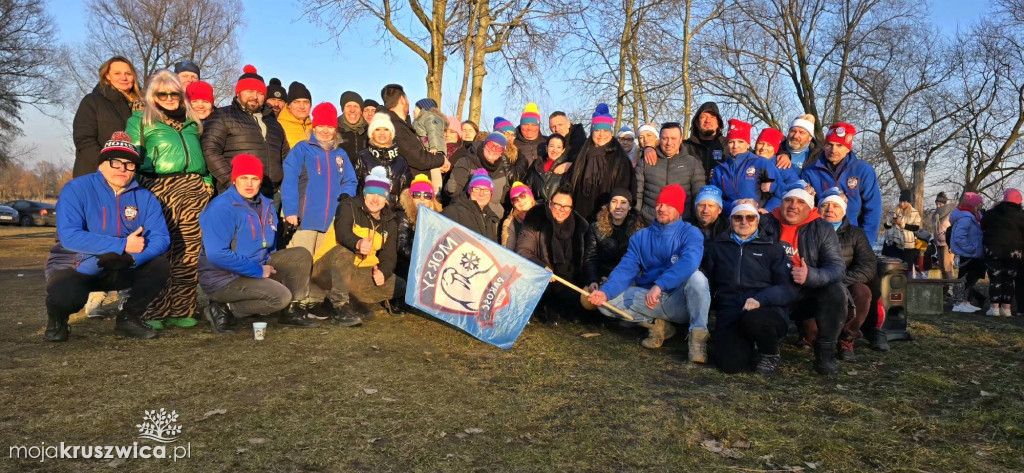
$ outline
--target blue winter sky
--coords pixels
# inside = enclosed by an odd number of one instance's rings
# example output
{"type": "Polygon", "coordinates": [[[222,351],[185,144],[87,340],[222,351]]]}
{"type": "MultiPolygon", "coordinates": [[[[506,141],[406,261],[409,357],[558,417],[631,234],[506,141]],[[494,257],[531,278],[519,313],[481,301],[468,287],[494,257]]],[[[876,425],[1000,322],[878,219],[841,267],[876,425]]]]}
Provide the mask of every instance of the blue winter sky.
{"type": "MultiPolygon", "coordinates": [[[[243,63],[255,64],[263,78],[280,77],[286,88],[293,79],[307,84],[315,103],[322,101],[336,103],[343,90],[356,90],[365,98],[379,99],[380,88],[385,84],[394,82],[403,84],[412,101],[426,96],[424,62],[403,46],[395,43],[389,48],[376,41],[380,36],[375,24],[365,23],[342,37],[343,50],[339,52],[326,29],[316,27],[301,15],[301,7],[294,3],[289,7],[278,1],[245,0],[245,25],[239,38],[240,57],[243,63]]],[[[63,118],[55,120],[29,107],[24,113],[23,136],[18,139],[17,146],[32,150],[25,160],[30,162],[40,159],[71,164],[74,158],[70,134],[70,122],[75,110],[56,111],[63,118]]],[[[958,28],[966,28],[984,12],[988,2],[966,2],[950,0],[933,0],[930,4],[930,16],[947,35],[956,35],[958,28]]],[[[58,28],[58,37],[53,39],[70,45],[81,44],[87,36],[85,7],[82,2],[69,0],[49,0],[49,8],[58,28]]],[[[489,128],[494,116],[501,115],[516,123],[524,104],[505,104],[503,94],[506,85],[499,74],[489,74],[485,82],[484,127],[489,128]]],[[[453,110],[461,77],[461,65],[451,64],[446,72],[442,108],[446,113],[453,110]]],[[[543,114],[568,105],[560,103],[558,97],[566,86],[566,79],[555,79],[559,83],[547,87],[552,96],[536,98],[543,114]]],[[[76,104],[80,98],[68,101],[76,104]]]]}

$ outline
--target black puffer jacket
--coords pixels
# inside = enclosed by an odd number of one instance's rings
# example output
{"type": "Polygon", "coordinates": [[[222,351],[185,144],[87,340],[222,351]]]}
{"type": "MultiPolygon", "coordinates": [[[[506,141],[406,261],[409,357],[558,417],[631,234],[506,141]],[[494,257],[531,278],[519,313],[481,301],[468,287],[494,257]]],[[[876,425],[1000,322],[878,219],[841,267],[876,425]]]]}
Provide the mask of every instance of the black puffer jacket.
{"type": "Polygon", "coordinates": [[[601,278],[607,277],[618,264],[627,251],[630,237],[645,227],[644,221],[636,211],[631,210],[622,224],[618,226],[612,225],[611,214],[606,204],[598,213],[594,222],[590,224],[590,231],[587,235],[584,256],[584,277],[580,282],[587,284],[601,282],[601,278]]]}
{"type": "Polygon", "coordinates": [[[577,284],[582,283],[585,278],[583,268],[585,244],[589,237],[590,228],[586,220],[576,212],[572,212],[569,218],[575,219],[572,238],[572,252],[571,261],[559,268],[552,260],[552,251],[551,242],[553,230],[553,224],[547,214],[547,207],[539,204],[527,212],[517,239],[516,250],[518,254],[543,267],[552,268],[557,275],[577,284]]]}
{"type": "MultiPolygon", "coordinates": [[[[821,218],[817,218],[800,227],[797,231],[798,250],[800,257],[809,270],[804,286],[811,288],[818,288],[841,282],[845,274],[845,265],[842,254],[842,249],[836,232],[830,223],[821,218]]],[[[782,232],[781,223],[773,213],[760,215],[760,228],[775,242],[779,242],[782,232]]],[[[780,207],[774,212],[782,212],[780,207]]]]}
{"type": "Polygon", "coordinates": [[[772,308],[781,316],[788,319],[787,307],[797,295],[798,288],[792,281],[792,264],[783,247],[763,232],[752,240],[742,245],[733,240],[730,232],[720,234],[706,247],[701,267],[712,285],[713,300],[716,308],[716,327],[723,328],[737,322],[742,314],[742,308],[748,298],[754,298],[763,307],[772,308]]]}
{"type": "Polygon", "coordinates": [[[487,170],[489,176],[492,180],[494,186],[491,198],[490,209],[499,218],[505,214],[503,203],[513,182],[509,178],[511,165],[504,156],[494,163],[485,163],[485,159],[482,155],[483,149],[481,145],[474,148],[474,152],[459,160],[458,164],[452,168],[444,190],[450,198],[450,202],[454,202],[468,195],[468,185],[474,171],[480,168],[487,170]]]}
{"type": "Polygon", "coordinates": [[[1003,255],[1024,249],[1024,212],[1021,205],[1003,201],[997,204],[983,214],[981,221],[981,227],[983,235],[982,242],[984,247],[995,254],[1003,255]]]}
{"type": "Polygon", "coordinates": [[[710,183],[713,168],[724,159],[727,153],[726,148],[726,139],[723,133],[725,123],[715,102],[705,102],[695,112],[691,120],[690,135],[682,144],[680,153],[696,157],[701,164],[705,173],[705,183],[710,183]],[[706,111],[713,113],[718,119],[719,127],[715,136],[712,140],[704,141],[699,138],[699,116],[706,111]]]}
{"type": "Polygon", "coordinates": [[[238,154],[249,154],[258,157],[264,166],[264,174],[260,193],[270,198],[280,186],[283,176],[283,162],[290,150],[284,131],[269,105],[264,104],[257,114],[261,116],[266,129],[266,138],[254,115],[246,112],[235,97],[229,106],[217,108],[204,122],[204,129],[201,138],[201,147],[209,172],[215,177],[218,190],[222,192],[231,186],[231,161],[238,154]]]}
{"type": "Polygon", "coordinates": [[[361,194],[366,177],[374,167],[380,166],[385,168],[387,176],[391,182],[391,186],[388,201],[390,205],[397,208],[399,204],[399,198],[403,190],[408,188],[412,179],[412,174],[406,161],[395,146],[388,148],[379,148],[373,145],[359,152],[353,162],[358,179],[357,194],[361,194]]]}
{"type": "Polygon", "coordinates": [[[588,220],[592,220],[602,205],[610,200],[610,192],[617,188],[634,189],[636,184],[632,163],[617,139],[613,137],[608,144],[598,147],[591,138],[587,140],[569,171],[561,180],[569,183],[573,190],[574,210],[588,220]]]}
{"type": "Polygon", "coordinates": [[[430,169],[441,167],[445,161],[444,153],[439,151],[432,153],[425,148],[423,143],[405,117],[400,117],[390,109],[385,109],[391,120],[395,130],[394,143],[398,148],[400,153],[408,162],[412,175],[423,173],[427,174],[430,169]]]}
{"type": "Polygon", "coordinates": [[[539,157],[543,154],[546,147],[547,137],[538,133],[538,137],[533,140],[528,140],[522,135],[521,126],[516,128],[516,134],[513,141],[519,153],[519,160],[525,160],[524,169],[529,169],[539,157]]]}
{"type": "Polygon", "coordinates": [[[571,174],[571,170],[563,174],[556,174],[554,171],[558,166],[569,161],[569,156],[564,152],[553,164],[548,171],[545,171],[545,165],[548,160],[546,153],[542,154],[533,164],[528,174],[526,184],[534,191],[537,201],[546,200],[552,196],[560,184],[563,177],[571,174]]]}
{"type": "Polygon", "coordinates": [[[92,91],[83,98],[73,120],[72,130],[76,153],[72,177],[78,177],[96,172],[99,165],[100,151],[115,131],[124,131],[128,119],[132,114],[131,105],[126,97],[110,85],[97,84],[92,91]]]}
{"type": "Polygon", "coordinates": [[[847,286],[857,283],[867,284],[875,278],[877,271],[877,258],[863,230],[850,224],[845,217],[836,232],[840,242],[846,270],[842,283],[847,286]]]}
{"type": "Polygon", "coordinates": [[[362,237],[353,232],[355,228],[364,229],[375,236],[380,236],[383,240],[381,248],[376,251],[378,269],[388,278],[394,273],[396,267],[398,251],[398,221],[395,211],[388,206],[384,206],[380,213],[379,219],[374,219],[361,198],[350,197],[346,194],[341,195],[334,222],[334,226],[337,243],[359,255],[356,245],[362,237]]]}
{"type": "Polygon", "coordinates": [[[477,203],[471,200],[468,196],[463,195],[455,198],[452,204],[445,208],[441,214],[477,233],[493,241],[500,243],[498,239],[499,217],[486,205],[482,211],[477,203]]]}

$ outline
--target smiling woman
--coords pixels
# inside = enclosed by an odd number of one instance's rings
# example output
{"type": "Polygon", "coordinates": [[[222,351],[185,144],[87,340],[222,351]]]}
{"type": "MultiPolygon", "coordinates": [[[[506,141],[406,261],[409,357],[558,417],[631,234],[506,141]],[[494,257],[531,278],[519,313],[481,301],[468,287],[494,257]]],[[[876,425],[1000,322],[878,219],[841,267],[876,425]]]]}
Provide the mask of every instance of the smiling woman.
{"type": "Polygon", "coordinates": [[[136,70],[129,60],[121,56],[114,56],[102,64],[98,71],[99,81],[91,93],[85,96],[80,104],[73,121],[73,136],[76,152],[73,176],[78,177],[95,172],[99,164],[99,155],[105,141],[116,131],[124,131],[126,122],[133,112],[142,108],[141,94],[137,81],[136,70]]]}

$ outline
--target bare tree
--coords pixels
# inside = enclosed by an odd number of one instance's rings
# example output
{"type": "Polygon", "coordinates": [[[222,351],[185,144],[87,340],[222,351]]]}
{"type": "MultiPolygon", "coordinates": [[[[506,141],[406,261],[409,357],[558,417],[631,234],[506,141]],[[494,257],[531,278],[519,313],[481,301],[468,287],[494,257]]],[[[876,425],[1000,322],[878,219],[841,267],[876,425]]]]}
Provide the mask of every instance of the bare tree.
{"type": "MultiPolygon", "coordinates": [[[[200,66],[203,80],[210,82],[217,89],[228,93],[239,74],[237,36],[244,24],[242,20],[243,8],[239,0],[212,0],[201,2],[185,0],[90,0],[86,5],[91,35],[78,53],[78,61],[71,67],[84,91],[90,90],[96,82],[95,72],[101,63],[113,55],[122,55],[131,60],[144,80],[157,70],[168,67],[181,60],[191,60],[200,66]]],[[[216,95],[223,98],[234,94],[226,93],[216,95]]]]}
{"type": "Polygon", "coordinates": [[[22,112],[25,105],[39,108],[58,103],[62,95],[58,93],[61,73],[59,66],[62,57],[66,57],[66,49],[53,42],[56,32],[52,19],[45,11],[44,0],[0,0],[0,166],[12,161],[14,152],[8,147],[21,132],[22,112]]]}
{"type": "Polygon", "coordinates": [[[449,27],[458,11],[456,7],[461,2],[445,0],[433,0],[428,4],[429,10],[418,0],[394,3],[390,0],[315,0],[306,5],[305,14],[318,24],[327,26],[331,33],[340,39],[341,35],[350,29],[353,24],[368,18],[379,22],[379,27],[386,33],[385,38],[392,38],[407,48],[423,60],[427,70],[426,78],[427,96],[441,104],[443,75],[447,57],[445,49],[449,27]],[[406,4],[413,15],[414,21],[406,21],[402,13],[406,4]],[[407,30],[401,27],[406,24],[411,25],[407,30]]]}

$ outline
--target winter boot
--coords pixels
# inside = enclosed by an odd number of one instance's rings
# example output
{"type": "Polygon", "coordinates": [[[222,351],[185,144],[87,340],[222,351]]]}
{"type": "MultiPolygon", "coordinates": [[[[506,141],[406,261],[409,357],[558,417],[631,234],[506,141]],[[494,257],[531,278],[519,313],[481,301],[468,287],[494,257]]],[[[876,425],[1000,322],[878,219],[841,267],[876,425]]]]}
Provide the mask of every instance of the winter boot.
{"type": "Polygon", "coordinates": [[[70,332],[70,328],[68,324],[68,316],[65,316],[48,314],[48,318],[46,330],[44,334],[44,338],[46,341],[57,342],[64,342],[68,340],[70,332]]]}
{"type": "Polygon", "coordinates": [[[381,303],[382,307],[392,316],[401,316],[408,315],[408,311],[404,302],[401,298],[395,298],[389,301],[385,301],[381,303]]]}
{"type": "Polygon", "coordinates": [[[693,329],[690,331],[689,342],[689,362],[697,364],[703,364],[707,362],[707,351],[706,346],[709,336],[709,332],[705,329],[693,329]]]}
{"type": "Polygon", "coordinates": [[[345,304],[333,308],[329,319],[332,324],[343,327],[351,327],[360,325],[363,323],[363,319],[358,315],[352,312],[349,304],[345,304]]]}
{"type": "Polygon", "coordinates": [[[815,342],[814,346],[815,364],[815,369],[819,375],[833,375],[838,373],[839,369],[836,360],[836,342],[825,342],[820,340],[815,342]]]}
{"type": "Polygon", "coordinates": [[[297,302],[292,302],[287,309],[281,311],[277,322],[282,325],[286,325],[303,328],[312,328],[319,327],[319,323],[307,317],[308,311],[304,309],[301,303],[297,302]]]}
{"type": "Polygon", "coordinates": [[[123,310],[118,313],[115,323],[115,335],[122,337],[141,339],[151,339],[157,337],[157,332],[152,329],[147,325],[136,315],[130,314],[123,310]]]}
{"type": "Polygon", "coordinates": [[[856,361],[856,356],[854,350],[854,342],[852,341],[841,340],[838,342],[839,346],[839,350],[837,358],[842,361],[856,361]]]}
{"type": "Polygon", "coordinates": [[[642,341],[642,346],[653,349],[659,348],[663,345],[664,341],[675,335],[676,330],[672,324],[666,320],[662,319],[655,319],[653,324],[647,323],[640,324],[648,328],[648,337],[642,341]]]}
{"type": "Polygon", "coordinates": [[[227,304],[211,300],[203,313],[205,318],[209,322],[214,333],[219,334],[231,334],[236,331],[232,328],[234,317],[227,305],[227,304]]]}
{"type": "Polygon", "coordinates": [[[773,355],[761,354],[757,354],[758,361],[753,371],[757,374],[766,376],[776,374],[781,364],[781,357],[777,354],[773,355]]]}
{"type": "Polygon", "coordinates": [[[886,352],[890,351],[890,347],[885,330],[876,329],[871,332],[869,336],[870,340],[870,348],[875,351],[886,352]]]}

